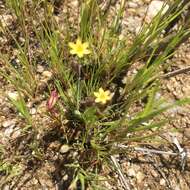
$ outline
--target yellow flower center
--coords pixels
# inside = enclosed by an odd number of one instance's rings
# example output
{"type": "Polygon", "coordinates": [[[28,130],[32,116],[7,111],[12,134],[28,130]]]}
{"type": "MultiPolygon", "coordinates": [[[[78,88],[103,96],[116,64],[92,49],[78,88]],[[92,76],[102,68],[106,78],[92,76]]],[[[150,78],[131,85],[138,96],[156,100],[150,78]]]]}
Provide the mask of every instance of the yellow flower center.
{"type": "Polygon", "coordinates": [[[82,45],[80,44],[81,45],[77,45],[76,50],[78,53],[83,53],[84,49],[82,45]]]}
{"type": "Polygon", "coordinates": [[[95,98],[96,96],[95,102],[104,104],[108,101],[111,100],[111,94],[109,90],[105,91],[104,92],[103,88],[99,88],[99,91],[98,92],[94,92],[95,98]]]}
{"type": "Polygon", "coordinates": [[[101,93],[99,96],[100,99],[102,100],[106,100],[107,98],[106,94],[105,93],[101,93]]]}
{"type": "Polygon", "coordinates": [[[70,52],[71,54],[75,54],[79,57],[82,58],[84,55],[89,54],[90,54],[90,50],[88,50],[88,42],[86,42],[82,43],[80,39],[77,39],[76,43],[70,42],[69,43],[70,48],[71,48],[70,52]]]}

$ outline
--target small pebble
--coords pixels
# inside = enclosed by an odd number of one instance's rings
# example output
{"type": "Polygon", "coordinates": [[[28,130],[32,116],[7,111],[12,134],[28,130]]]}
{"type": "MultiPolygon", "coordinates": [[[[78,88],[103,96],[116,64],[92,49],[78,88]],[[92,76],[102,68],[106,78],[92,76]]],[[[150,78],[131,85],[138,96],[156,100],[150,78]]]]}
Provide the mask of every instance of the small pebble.
{"type": "Polygon", "coordinates": [[[10,137],[13,132],[14,128],[13,124],[12,126],[6,128],[4,132],[4,134],[6,137],[10,137]]]}
{"type": "Polygon", "coordinates": [[[2,190],[10,190],[12,188],[10,186],[6,185],[3,187],[2,186],[2,190]]]}
{"type": "Polygon", "coordinates": [[[37,65],[37,72],[39,73],[43,73],[44,71],[44,67],[40,65],[37,65]]]}
{"type": "Polygon", "coordinates": [[[140,183],[141,183],[145,177],[145,175],[141,172],[140,171],[136,174],[137,182],[140,183]]]}
{"type": "Polygon", "coordinates": [[[13,17],[10,15],[0,15],[1,25],[2,23],[3,28],[11,25],[13,21],[13,17]]]}
{"type": "Polygon", "coordinates": [[[32,115],[36,114],[37,111],[36,108],[31,108],[30,111],[31,116],[32,115]]]}
{"type": "Polygon", "coordinates": [[[130,32],[139,32],[137,31],[136,31],[138,27],[139,30],[142,24],[141,21],[142,20],[138,17],[134,16],[130,16],[128,17],[127,18],[125,23],[124,23],[128,28],[130,32]]]}
{"type": "Polygon", "coordinates": [[[63,176],[63,180],[66,181],[68,179],[68,175],[67,174],[63,176]]]}
{"type": "Polygon", "coordinates": [[[45,71],[41,74],[45,77],[50,78],[52,77],[52,73],[49,71],[45,71]]]}
{"type": "Polygon", "coordinates": [[[38,180],[34,178],[33,180],[33,184],[38,184],[38,180]]]}
{"type": "Polygon", "coordinates": [[[20,136],[21,132],[19,128],[15,128],[13,133],[11,137],[14,139],[15,139],[20,136]]]}
{"type": "Polygon", "coordinates": [[[59,152],[63,154],[68,152],[70,148],[68,145],[62,145],[59,151],[61,151],[59,152]]]}
{"type": "Polygon", "coordinates": [[[137,8],[138,6],[138,4],[134,2],[129,2],[128,5],[129,8],[137,8]]]}
{"type": "Polygon", "coordinates": [[[13,120],[7,120],[3,122],[2,125],[4,128],[11,127],[15,127],[16,122],[13,120]]]}
{"type": "MultiPolygon", "coordinates": [[[[147,15],[147,19],[146,17],[147,22],[150,22],[153,18],[153,17],[157,15],[157,13],[161,10],[165,3],[164,2],[164,1],[157,0],[153,0],[150,4],[148,8],[147,15]]],[[[169,7],[170,6],[166,5],[163,10],[162,13],[163,14],[166,12],[169,7]]]]}
{"type": "Polygon", "coordinates": [[[73,152],[73,156],[75,159],[78,155],[78,152],[73,152]]]}
{"type": "Polygon", "coordinates": [[[180,185],[176,185],[174,189],[175,190],[183,190],[178,186],[180,185]]]}
{"type": "Polygon", "coordinates": [[[25,42],[25,38],[21,37],[19,37],[20,42],[24,43],[25,42]]]}
{"type": "Polygon", "coordinates": [[[164,180],[163,177],[160,181],[160,185],[165,186],[166,184],[165,178],[164,180]]]}
{"type": "Polygon", "coordinates": [[[135,177],[136,175],[136,171],[132,168],[131,168],[127,170],[127,175],[130,177],[135,177]]]}
{"type": "Polygon", "coordinates": [[[18,100],[19,96],[18,92],[14,91],[15,92],[8,92],[7,94],[9,98],[14,100],[18,100]]]}

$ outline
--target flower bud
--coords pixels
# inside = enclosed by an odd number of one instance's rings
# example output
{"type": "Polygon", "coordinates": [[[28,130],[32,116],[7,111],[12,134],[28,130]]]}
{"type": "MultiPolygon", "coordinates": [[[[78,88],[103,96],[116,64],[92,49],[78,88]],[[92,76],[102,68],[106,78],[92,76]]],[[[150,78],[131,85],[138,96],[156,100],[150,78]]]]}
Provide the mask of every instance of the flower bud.
{"type": "Polygon", "coordinates": [[[54,107],[58,99],[58,95],[55,89],[53,92],[52,90],[49,100],[47,102],[47,108],[50,110],[54,107]]]}

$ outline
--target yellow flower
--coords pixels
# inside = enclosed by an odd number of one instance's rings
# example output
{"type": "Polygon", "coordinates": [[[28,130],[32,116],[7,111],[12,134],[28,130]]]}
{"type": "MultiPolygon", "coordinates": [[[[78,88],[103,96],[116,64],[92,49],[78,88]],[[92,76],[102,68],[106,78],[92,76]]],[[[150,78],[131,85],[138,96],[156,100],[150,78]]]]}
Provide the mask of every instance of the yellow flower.
{"type": "Polygon", "coordinates": [[[90,54],[90,50],[87,49],[89,45],[88,42],[86,42],[82,43],[80,38],[78,38],[76,42],[77,43],[69,42],[69,47],[71,48],[70,52],[71,54],[75,54],[79,57],[81,58],[86,54],[90,54]]]}
{"type": "Polygon", "coordinates": [[[98,92],[94,92],[94,94],[96,97],[95,102],[104,104],[108,101],[111,100],[112,96],[109,90],[104,91],[102,88],[99,88],[98,92]]]}

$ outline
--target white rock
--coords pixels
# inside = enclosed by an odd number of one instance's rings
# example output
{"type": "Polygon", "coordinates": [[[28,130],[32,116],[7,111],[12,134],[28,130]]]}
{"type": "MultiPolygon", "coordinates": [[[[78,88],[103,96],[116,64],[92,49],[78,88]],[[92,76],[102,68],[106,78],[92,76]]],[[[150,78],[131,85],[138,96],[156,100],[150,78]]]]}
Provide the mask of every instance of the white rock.
{"type": "Polygon", "coordinates": [[[131,8],[137,8],[138,6],[138,4],[134,2],[128,2],[128,7],[131,8]]]}
{"type": "Polygon", "coordinates": [[[7,120],[3,122],[2,125],[4,128],[10,127],[14,127],[16,123],[14,120],[7,120]]]}
{"type": "Polygon", "coordinates": [[[52,73],[49,71],[45,71],[41,74],[45,77],[50,78],[52,77],[52,73]]]}
{"type": "Polygon", "coordinates": [[[13,17],[10,15],[0,15],[0,20],[3,27],[6,27],[11,25],[13,21],[13,17]]]}
{"type": "Polygon", "coordinates": [[[141,183],[145,177],[145,175],[141,172],[140,171],[136,174],[137,182],[140,183],[141,183]]]}
{"type": "Polygon", "coordinates": [[[122,79],[122,83],[125,84],[127,83],[127,77],[126,76],[122,79]]]}
{"type": "Polygon", "coordinates": [[[38,73],[42,73],[44,71],[44,67],[40,65],[37,65],[37,71],[38,73]]]}
{"type": "Polygon", "coordinates": [[[6,137],[10,137],[13,132],[14,128],[13,124],[12,126],[6,128],[4,132],[4,134],[6,137]]]}
{"type": "Polygon", "coordinates": [[[31,108],[30,111],[31,116],[32,115],[36,114],[37,111],[36,108],[31,108]]]}
{"type": "Polygon", "coordinates": [[[10,190],[12,188],[10,186],[6,185],[3,187],[2,186],[2,190],[10,190]]]}
{"type": "Polygon", "coordinates": [[[164,180],[163,177],[160,181],[160,185],[165,186],[166,184],[165,178],[164,180]]]}
{"type": "Polygon", "coordinates": [[[63,180],[65,181],[68,180],[68,175],[67,174],[63,176],[63,180]]]}
{"type": "Polygon", "coordinates": [[[147,15],[147,21],[150,22],[155,15],[156,17],[156,15],[162,8],[164,5],[164,8],[162,12],[163,13],[165,13],[169,7],[167,4],[165,5],[164,1],[157,0],[153,0],[150,4],[148,8],[147,15]]]}
{"type": "Polygon", "coordinates": [[[138,34],[141,30],[142,26],[137,26],[135,30],[135,33],[138,34]]]}
{"type": "Polygon", "coordinates": [[[19,37],[20,42],[24,43],[25,42],[25,38],[21,37],[19,37]]]}
{"type": "Polygon", "coordinates": [[[21,133],[20,128],[16,127],[18,128],[15,128],[13,133],[11,137],[14,139],[15,139],[20,136],[21,133]]]}
{"type": "Polygon", "coordinates": [[[6,43],[8,40],[4,37],[0,37],[0,43],[6,43]]]}
{"type": "Polygon", "coordinates": [[[14,100],[18,100],[19,96],[18,92],[16,91],[12,92],[8,92],[7,94],[9,98],[14,100]]]}
{"type": "Polygon", "coordinates": [[[136,175],[136,171],[132,168],[131,168],[127,170],[127,175],[130,177],[135,177],[136,175]]]}
{"type": "Polygon", "coordinates": [[[157,92],[155,96],[155,99],[158,100],[160,99],[162,95],[160,94],[162,93],[157,92]]]}
{"type": "Polygon", "coordinates": [[[33,180],[33,184],[36,184],[34,185],[38,184],[38,180],[34,178],[33,180]]]}
{"type": "Polygon", "coordinates": [[[73,157],[73,158],[77,158],[78,157],[78,153],[79,152],[75,151],[72,153],[73,157]]]}
{"type": "Polygon", "coordinates": [[[174,189],[175,190],[183,190],[178,186],[180,185],[176,185],[174,189]]]}
{"type": "Polygon", "coordinates": [[[137,74],[139,72],[135,69],[133,69],[132,72],[132,74],[137,74]]]}
{"type": "Polygon", "coordinates": [[[63,153],[63,154],[68,152],[70,148],[68,145],[62,145],[59,151],[61,152],[59,153],[63,153]]]}
{"type": "Polygon", "coordinates": [[[73,7],[78,7],[78,3],[79,4],[77,0],[73,0],[75,1],[71,1],[72,8],[73,7]]]}
{"type": "Polygon", "coordinates": [[[140,29],[140,28],[142,24],[142,22],[140,18],[138,17],[131,16],[127,17],[127,18],[124,24],[127,25],[128,28],[130,32],[138,32],[136,30],[140,29]]]}

